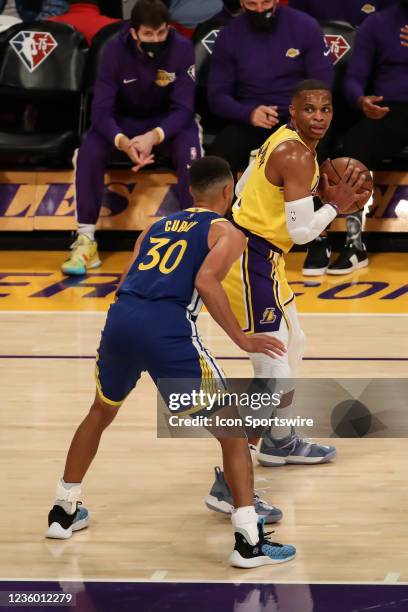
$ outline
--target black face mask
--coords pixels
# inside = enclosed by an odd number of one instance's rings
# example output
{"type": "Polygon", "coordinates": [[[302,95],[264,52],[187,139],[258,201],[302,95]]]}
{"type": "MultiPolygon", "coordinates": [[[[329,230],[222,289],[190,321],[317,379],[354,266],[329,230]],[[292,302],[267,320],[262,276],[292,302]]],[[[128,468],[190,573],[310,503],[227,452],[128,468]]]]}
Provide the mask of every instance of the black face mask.
{"type": "Polygon", "coordinates": [[[269,31],[273,28],[275,21],[275,9],[271,9],[262,12],[258,12],[250,10],[246,10],[249,20],[252,26],[256,29],[260,31],[269,31]]]}
{"type": "Polygon", "coordinates": [[[223,0],[224,7],[231,13],[233,14],[238,13],[241,9],[241,5],[240,0],[223,0]]]}
{"type": "Polygon", "coordinates": [[[160,42],[140,42],[140,48],[152,59],[156,59],[164,49],[167,43],[167,40],[160,42]]]}

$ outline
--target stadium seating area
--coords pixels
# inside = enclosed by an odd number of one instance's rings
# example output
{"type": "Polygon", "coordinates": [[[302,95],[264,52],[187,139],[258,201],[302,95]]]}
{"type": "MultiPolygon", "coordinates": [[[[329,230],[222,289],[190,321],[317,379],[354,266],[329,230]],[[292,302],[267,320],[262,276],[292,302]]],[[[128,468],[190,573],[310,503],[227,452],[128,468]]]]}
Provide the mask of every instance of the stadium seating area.
{"type": "MultiPolygon", "coordinates": [[[[10,174],[0,179],[0,191],[16,193],[12,206],[17,206],[16,218],[4,203],[0,221],[0,229],[74,229],[74,196],[51,196],[52,187],[60,195],[64,185],[66,194],[73,194],[72,158],[90,122],[90,111],[97,69],[104,47],[120,30],[122,22],[113,23],[99,31],[90,48],[81,34],[68,25],[46,21],[18,23],[0,33],[0,169],[10,174]],[[44,221],[43,216],[37,221],[20,219],[26,200],[24,184],[31,191],[29,215],[36,209],[53,222],[44,221]],[[49,202],[44,209],[43,193],[47,188],[49,202]]],[[[105,209],[115,209],[117,197],[126,198],[127,212],[119,215],[110,212],[98,227],[118,229],[142,229],[153,211],[158,215],[175,209],[173,185],[175,177],[169,160],[157,159],[156,166],[143,171],[137,177],[131,172],[128,158],[120,153],[112,158],[109,167],[114,172],[126,170],[119,176],[108,172],[106,182],[116,193],[107,192],[105,209]],[[149,201],[147,212],[141,212],[143,200],[149,201]],[[130,215],[136,201],[139,211],[130,215]],[[114,197],[115,206],[109,204],[114,197]]],[[[372,215],[379,219],[367,218],[368,230],[385,229],[396,220],[395,231],[405,231],[405,221],[393,218],[393,192],[398,191],[399,197],[405,198],[406,172],[408,168],[408,146],[393,159],[384,159],[379,167],[377,195],[380,199],[379,212],[372,215]],[[386,204],[382,194],[390,194],[386,204]]],[[[208,66],[219,29],[200,25],[193,38],[196,57],[197,87],[196,109],[204,129],[204,148],[208,148],[222,122],[209,111],[207,101],[208,66]]],[[[342,82],[353,47],[356,29],[349,24],[341,22],[324,22],[322,26],[335,68],[335,106],[337,115],[349,112],[342,94],[342,82]]],[[[341,219],[339,229],[344,227],[341,219]]]]}
{"type": "MultiPolygon", "coordinates": [[[[20,166],[71,167],[71,159],[83,133],[89,125],[91,101],[97,66],[106,43],[114,37],[123,25],[119,22],[109,25],[98,33],[89,49],[86,44],[84,37],[68,25],[43,21],[29,24],[16,23],[0,35],[0,88],[1,96],[0,119],[0,157],[2,166],[20,166]],[[29,46],[36,37],[41,49],[37,55],[32,54],[29,46]]],[[[200,28],[195,39],[197,82],[197,111],[201,117],[204,128],[204,146],[211,143],[220,120],[213,116],[208,109],[206,94],[209,61],[219,30],[200,28]]],[[[355,27],[342,22],[326,22],[322,24],[327,45],[330,49],[336,72],[335,93],[335,104],[339,110],[345,105],[342,95],[342,81],[353,46],[355,27]]],[[[408,146],[395,160],[384,160],[385,167],[401,170],[408,168],[408,146]]]]}

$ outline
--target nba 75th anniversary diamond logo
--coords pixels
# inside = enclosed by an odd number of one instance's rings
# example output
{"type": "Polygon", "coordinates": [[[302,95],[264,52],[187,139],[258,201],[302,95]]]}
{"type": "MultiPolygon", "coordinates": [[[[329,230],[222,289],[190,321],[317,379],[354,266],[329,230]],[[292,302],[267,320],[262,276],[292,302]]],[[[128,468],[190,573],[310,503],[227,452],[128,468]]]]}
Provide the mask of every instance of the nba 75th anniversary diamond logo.
{"type": "Polygon", "coordinates": [[[327,48],[325,55],[331,54],[333,64],[337,64],[350,50],[351,48],[349,44],[345,38],[341,35],[335,35],[325,34],[324,37],[327,48]]]}
{"type": "Polygon", "coordinates": [[[28,70],[32,72],[37,69],[42,62],[54,51],[58,44],[54,38],[50,33],[45,32],[21,31],[10,40],[10,44],[28,70]]]}

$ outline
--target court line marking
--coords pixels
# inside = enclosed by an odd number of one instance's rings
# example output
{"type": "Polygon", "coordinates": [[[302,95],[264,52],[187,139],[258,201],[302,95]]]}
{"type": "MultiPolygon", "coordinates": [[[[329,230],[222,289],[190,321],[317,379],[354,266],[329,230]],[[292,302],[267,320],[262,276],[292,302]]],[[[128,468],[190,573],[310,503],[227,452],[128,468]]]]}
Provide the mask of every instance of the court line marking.
{"type": "Polygon", "coordinates": [[[390,572],[385,576],[384,581],[384,583],[393,584],[393,583],[397,583],[399,578],[401,574],[397,572],[390,572]]]}
{"type": "MultiPolygon", "coordinates": [[[[363,361],[386,362],[404,362],[408,361],[408,357],[303,357],[303,361],[363,361]]],[[[70,360],[81,359],[88,360],[96,358],[96,355],[37,355],[33,354],[27,355],[19,355],[0,355],[0,359],[66,359],[70,360]]],[[[220,360],[237,360],[235,361],[244,360],[249,360],[249,357],[239,356],[215,356],[215,359],[220,360]]]]}
{"type": "MultiPolygon", "coordinates": [[[[272,584],[270,579],[259,579],[255,581],[248,581],[242,580],[238,582],[232,579],[217,580],[183,579],[170,578],[165,581],[180,584],[226,584],[230,585],[239,584],[247,584],[300,585],[335,585],[366,586],[374,585],[372,586],[384,585],[384,581],[329,581],[311,581],[291,580],[293,581],[274,580],[272,584]]],[[[149,578],[113,578],[108,580],[104,580],[93,578],[88,578],[81,580],[64,578],[63,583],[76,583],[80,582],[85,583],[143,583],[145,584],[149,582],[149,578]]],[[[42,578],[7,578],[0,578],[0,590],[2,586],[2,582],[29,583],[34,583],[49,582],[59,584],[60,580],[54,577],[42,578]]],[[[398,582],[398,586],[408,586],[408,582],[398,582]]],[[[237,576],[242,573],[238,570],[236,571],[237,576]]]]}
{"type": "Polygon", "coordinates": [[[168,571],[166,570],[158,570],[154,572],[150,578],[151,581],[162,581],[168,575],[168,571]]]}
{"type": "MultiPolygon", "coordinates": [[[[95,311],[85,310],[70,310],[66,311],[54,310],[46,310],[42,311],[38,310],[29,310],[25,311],[19,310],[0,310],[0,314],[19,314],[28,315],[32,314],[39,315],[84,315],[88,316],[93,315],[106,316],[108,308],[102,311],[100,310],[95,311]]],[[[315,317],[320,316],[324,317],[335,316],[360,317],[397,317],[399,318],[408,317],[408,313],[366,313],[336,312],[302,312],[298,310],[297,313],[300,317],[315,317]]],[[[205,311],[200,313],[200,317],[211,317],[208,312],[205,311]]]]}

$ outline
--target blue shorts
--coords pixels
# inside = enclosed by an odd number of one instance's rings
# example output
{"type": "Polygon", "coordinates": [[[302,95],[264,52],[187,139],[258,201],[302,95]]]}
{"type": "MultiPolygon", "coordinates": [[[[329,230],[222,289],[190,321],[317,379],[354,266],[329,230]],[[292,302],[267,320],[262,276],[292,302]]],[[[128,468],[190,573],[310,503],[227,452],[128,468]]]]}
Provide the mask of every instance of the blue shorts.
{"type": "Polygon", "coordinates": [[[225,384],[222,370],[203,344],[195,324],[183,306],[166,300],[149,301],[128,295],[121,295],[118,300],[110,307],[98,351],[96,363],[96,382],[99,395],[106,403],[116,406],[120,405],[135,386],[143,371],[147,371],[157,386],[162,381],[177,379],[184,379],[182,391],[189,392],[189,386],[214,390],[225,384]]]}

